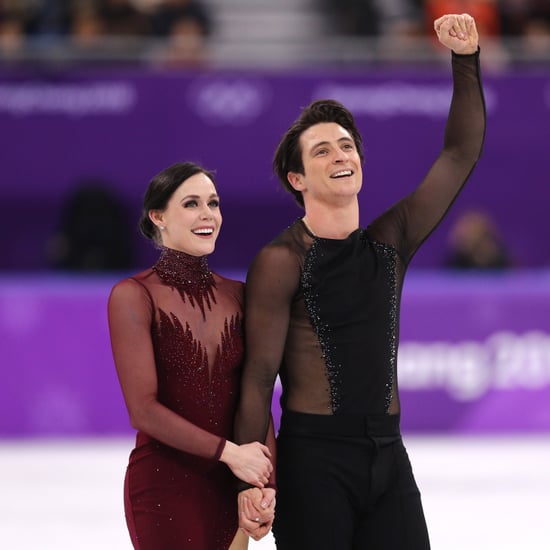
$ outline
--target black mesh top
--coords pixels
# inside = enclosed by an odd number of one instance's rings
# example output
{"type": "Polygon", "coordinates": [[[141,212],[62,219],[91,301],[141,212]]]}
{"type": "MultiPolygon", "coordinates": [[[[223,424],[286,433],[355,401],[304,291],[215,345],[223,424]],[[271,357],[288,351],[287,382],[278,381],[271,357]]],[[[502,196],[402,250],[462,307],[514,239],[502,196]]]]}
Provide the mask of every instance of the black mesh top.
{"type": "Polygon", "coordinates": [[[282,385],[282,408],[305,413],[324,414],[394,415],[400,412],[397,378],[397,353],[399,338],[399,308],[405,272],[415,252],[440,222],[469,177],[481,153],[485,132],[485,108],[481,83],[478,53],[470,55],[452,55],[454,88],[442,151],[419,186],[377,218],[365,229],[359,228],[344,239],[319,238],[310,233],[302,221],[297,220],[258,253],[249,270],[246,287],[246,358],[242,382],[241,402],[236,422],[236,437],[239,442],[258,440],[263,441],[268,427],[273,385],[279,373],[282,385]]]}

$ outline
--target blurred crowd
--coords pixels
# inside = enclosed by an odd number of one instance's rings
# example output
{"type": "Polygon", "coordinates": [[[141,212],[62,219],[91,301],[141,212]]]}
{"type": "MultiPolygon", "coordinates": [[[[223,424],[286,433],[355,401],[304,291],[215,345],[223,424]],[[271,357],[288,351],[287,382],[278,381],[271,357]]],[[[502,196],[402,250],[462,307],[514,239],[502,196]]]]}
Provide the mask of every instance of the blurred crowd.
{"type": "Polygon", "coordinates": [[[445,13],[469,13],[476,19],[476,23],[483,38],[484,60],[490,59],[490,65],[494,67],[505,66],[513,59],[524,61],[548,61],[550,57],[550,0],[316,0],[331,25],[335,26],[337,31],[347,35],[389,38],[383,44],[397,43],[397,48],[415,48],[419,38],[431,37],[435,40],[433,32],[433,21],[445,13]]]}
{"type": "MultiPolygon", "coordinates": [[[[217,6],[201,0],[0,0],[0,58],[16,57],[23,49],[27,57],[30,50],[61,42],[74,51],[97,57],[112,55],[113,51],[123,51],[130,57],[138,58],[147,44],[147,54],[156,55],[155,49],[151,53],[151,43],[159,45],[163,61],[169,63],[202,64],[206,55],[208,37],[215,31],[209,6],[217,6]]],[[[400,39],[396,47],[403,47],[403,40],[433,37],[433,20],[445,13],[469,13],[474,16],[493,56],[505,58],[511,44],[525,58],[548,60],[550,49],[550,0],[312,0],[311,5],[326,22],[326,34],[379,39],[400,39]]],[[[265,3],[250,0],[249,11],[260,10],[265,3]]]]}
{"type": "Polygon", "coordinates": [[[548,35],[550,31],[550,2],[546,0],[317,0],[325,11],[336,23],[340,30],[347,33],[365,35],[396,34],[431,34],[434,19],[446,13],[468,13],[474,17],[482,34],[486,36],[524,37],[541,34],[548,35]]]}
{"type": "Polygon", "coordinates": [[[147,37],[149,45],[155,38],[163,47],[164,60],[170,62],[171,58],[191,64],[200,63],[206,37],[211,33],[212,21],[207,7],[199,0],[0,0],[0,50],[5,56],[11,54],[16,57],[17,53],[31,45],[38,49],[57,44],[69,45],[74,49],[100,58],[103,51],[107,55],[113,51],[124,52],[130,57],[139,55],[147,37]]]}

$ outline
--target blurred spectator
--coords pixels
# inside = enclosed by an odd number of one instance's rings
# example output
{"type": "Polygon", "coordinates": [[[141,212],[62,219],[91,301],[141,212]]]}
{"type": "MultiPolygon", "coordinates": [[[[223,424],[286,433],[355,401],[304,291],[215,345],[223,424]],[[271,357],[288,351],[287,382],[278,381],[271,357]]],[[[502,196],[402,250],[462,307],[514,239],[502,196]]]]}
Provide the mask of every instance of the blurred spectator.
{"type": "Polygon", "coordinates": [[[519,39],[519,47],[524,57],[536,60],[540,57],[547,60],[550,49],[550,0],[502,0],[502,25],[508,35],[519,39]]]}
{"type": "MultiPolygon", "coordinates": [[[[28,30],[30,35],[55,38],[55,37],[66,36],[69,31],[70,22],[73,3],[71,0],[42,0],[35,3],[35,11],[32,28],[28,30]]],[[[80,5],[84,8],[89,8],[91,3],[81,0],[80,5]]]]}
{"type": "Polygon", "coordinates": [[[345,34],[367,36],[372,36],[417,34],[422,27],[420,0],[318,0],[320,7],[324,12],[331,29],[336,25],[336,30],[345,34]]]}
{"type": "Polygon", "coordinates": [[[3,59],[17,58],[17,56],[22,50],[25,44],[25,33],[24,22],[20,15],[14,12],[5,10],[7,11],[0,11],[0,53],[3,59]]]}
{"type": "Polygon", "coordinates": [[[193,21],[205,36],[210,35],[212,23],[209,12],[204,5],[196,0],[161,0],[153,9],[151,13],[151,19],[152,31],[155,36],[166,37],[172,34],[175,25],[182,21],[193,21]]]}
{"type": "Polygon", "coordinates": [[[449,235],[449,252],[445,262],[446,267],[456,269],[504,269],[512,266],[512,260],[500,233],[492,219],[484,212],[477,210],[467,210],[459,217],[451,229],[449,235]]]}
{"type": "Polygon", "coordinates": [[[11,17],[17,18],[26,37],[35,37],[49,34],[57,36],[63,35],[66,30],[67,18],[71,2],[67,0],[0,0],[0,17],[4,14],[10,14],[11,17]]]}
{"type": "Polygon", "coordinates": [[[69,34],[71,43],[76,47],[82,49],[89,49],[99,47],[101,43],[101,39],[105,33],[105,26],[104,21],[94,7],[86,4],[82,4],[73,9],[70,15],[69,22],[69,34]]]}
{"type": "Polygon", "coordinates": [[[33,13],[24,1],[10,0],[0,0],[0,58],[4,60],[17,61],[23,53],[25,47],[27,34],[30,27],[33,13]]]}
{"type": "Polygon", "coordinates": [[[550,18],[542,16],[540,17],[534,17],[530,18],[525,27],[522,36],[522,49],[524,55],[535,60],[539,58],[548,59],[548,52],[550,52],[550,18]]]}
{"type": "Polygon", "coordinates": [[[59,230],[51,238],[47,250],[50,266],[59,269],[85,272],[89,271],[122,270],[132,266],[132,239],[128,229],[129,225],[125,208],[108,183],[100,181],[88,180],[79,183],[73,194],[68,197],[61,216],[59,230]]]}
{"type": "Polygon", "coordinates": [[[503,33],[510,36],[521,36],[528,32],[528,27],[532,21],[538,22],[543,21],[550,23],[550,0],[499,0],[501,15],[501,24],[503,33]]]}
{"type": "Polygon", "coordinates": [[[141,37],[149,35],[151,31],[150,21],[146,14],[137,8],[132,0],[96,0],[97,6],[97,11],[104,24],[106,34],[118,37],[141,37]]]}
{"type": "Polygon", "coordinates": [[[212,27],[210,15],[203,5],[195,0],[163,0],[153,10],[151,14],[151,21],[153,33],[157,37],[165,39],[164,43],[158,48],[153,57],[156,62],[164,65],[184,67],[203,66],[206,60],[206,42],[212,27]]]}
{"type": "Polygon", "coordinates": [[[205,35],[200,23],[194,17],[182,17],[173,22],[168,36],[166,45],[162,48],[157,60],[166,66],[189,67],[196,67],[203,66],[206,61],[206,44],[205,35]]]}

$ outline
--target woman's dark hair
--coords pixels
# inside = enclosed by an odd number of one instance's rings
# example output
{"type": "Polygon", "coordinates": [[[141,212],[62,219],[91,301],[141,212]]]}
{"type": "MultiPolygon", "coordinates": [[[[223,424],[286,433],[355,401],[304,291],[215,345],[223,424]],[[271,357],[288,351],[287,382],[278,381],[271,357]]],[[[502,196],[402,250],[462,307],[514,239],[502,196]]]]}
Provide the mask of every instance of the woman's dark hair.
{"type": "Polygon", "coordinates": [[[190,162],[182,162],[173,164],[156,175],[150,182],[144,195],[143,202],[142,212],[139,224],[139,229],[144,236],[156,243],[160,242],[160,235],[157,226],[153,223],[149,217],[149,212],[155,210],[164,211],[172,195],[181,184],[194,175],[202,173],[206,175],[215,184],[213,173],[197,164],[190,162]]]}
{"type": "Polygon", "coordinates": [[[273,168],[284,188],[293,195],[297,203],[303,208],[304,204],[302,193],[294,189],[287,180],[287,173],[292,172],[303,174],[304,170],[302,158],[302,150],[299,137],[314,124],[335,122],[348,131],[353,139],[361,160],[364,161],[362,138],[357,128],[352,114],[340,102],[329,99],[315,101],[305,108],[284,135],[279,144],[274,155],[273,168]]]}

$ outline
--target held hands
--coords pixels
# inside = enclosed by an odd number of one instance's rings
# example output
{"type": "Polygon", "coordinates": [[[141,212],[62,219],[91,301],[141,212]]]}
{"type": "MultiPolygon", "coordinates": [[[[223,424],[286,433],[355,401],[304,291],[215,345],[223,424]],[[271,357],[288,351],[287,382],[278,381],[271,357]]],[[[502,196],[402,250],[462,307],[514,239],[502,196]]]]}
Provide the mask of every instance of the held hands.
{"type": "Polygon", "coordinates": [[[240,492],[238,498],[239,520],[239,526],[245,534],[257,541],[264,537],[270,530],[272,526],[274,518],[274,513],[276,501],[275,496],[275,490],[271,488],[265,488],[261,490],[257,488],[252,488],[240,492]]]}
{"type": "Polygon", "coordinates": [[[461,54],[465,55],[475,53],[478,48],[478,34],[474,18],[467,14],[447,14],[434,21],[434,29],[440,42],[447,47],[451,49],[457,54],[461,54]]]}
{"type": "Polygon", "coordinates": [[[240,445],[227,441],[223,451],[219,459],[228,465],[234,475],[243,481],[257,487],[263,488],[268,481],[273,468],[270,460],[271,454],[267,446],[256,442],[240,445]]]}

